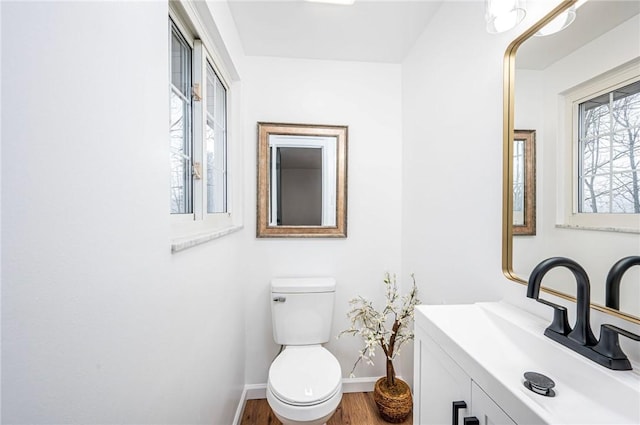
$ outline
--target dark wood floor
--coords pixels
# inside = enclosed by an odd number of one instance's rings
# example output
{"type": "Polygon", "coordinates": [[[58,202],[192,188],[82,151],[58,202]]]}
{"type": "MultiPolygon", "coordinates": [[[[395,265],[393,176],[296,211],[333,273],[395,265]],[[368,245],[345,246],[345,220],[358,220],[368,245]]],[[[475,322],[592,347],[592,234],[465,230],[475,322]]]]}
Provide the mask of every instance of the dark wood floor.
{"type": "MultiPolygon", "coordinates": [[[[379,417],[375,403],[373,399],[373,393],[368,392],[366,393],[347,393],[343,394],[342,400],[335,413],[331,419],[327,422],[327,425],[387,425],[388,423],[384,421],[379,417]]],[[[255,400],[247,400],[243,413],[241,421],[241,425],[281,425],[281,423],[275,416],[270,408],[266,399],[259,399],[255,400]]],[[[402,424],[407,425],[412,424],[412,416],[411,416],[402,424]]]]}

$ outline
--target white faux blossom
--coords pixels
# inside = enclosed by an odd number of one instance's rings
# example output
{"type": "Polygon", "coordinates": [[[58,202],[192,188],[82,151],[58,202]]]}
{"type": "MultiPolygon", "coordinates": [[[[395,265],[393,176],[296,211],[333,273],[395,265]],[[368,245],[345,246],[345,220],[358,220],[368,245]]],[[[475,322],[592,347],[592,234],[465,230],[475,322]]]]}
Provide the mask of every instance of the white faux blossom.
{"type": "Polygon", "coordinates": [[[341,332],[338,337],[344,334],[357,335],[363,339],[364,344],[349,376],[353,378],[355,369],[362,360],[372,366],[376,348],[380,346],[385,354],[386,366],[386,381],[389,386],[395,386],[395,370],[393,364],[395,357],[399,355],[401,346],[406,342],[413,339],[414,335],[410,327],[414,317],[414,307],[420,302],[417,297],[417,288],[414,275],[411,274],[413,284],[409,293],[403,297],[399,296],[397,283],[395,275],[392,277],[386,272],[384,280],[386,295],[386,305],[382,311],[377,311],[371,302],[360,296],[349,301],[351,308],[347,315],[351,322],[351,327],[341,332]]]}

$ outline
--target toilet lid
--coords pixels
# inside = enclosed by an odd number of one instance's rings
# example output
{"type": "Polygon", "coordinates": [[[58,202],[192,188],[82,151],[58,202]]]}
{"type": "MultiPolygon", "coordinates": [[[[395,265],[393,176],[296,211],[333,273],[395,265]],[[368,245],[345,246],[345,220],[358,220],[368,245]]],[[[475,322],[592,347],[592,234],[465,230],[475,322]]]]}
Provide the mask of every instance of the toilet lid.
{"type": "Polygon", "coordinates": [[[274,395],[285,403],[302,406],[321,403],[334,395],[341,385],[341,370],[338,361],[331,353],[321,346],[307,347],[287,347],[273,362],[269,371],[269,386],[274,395]]]}

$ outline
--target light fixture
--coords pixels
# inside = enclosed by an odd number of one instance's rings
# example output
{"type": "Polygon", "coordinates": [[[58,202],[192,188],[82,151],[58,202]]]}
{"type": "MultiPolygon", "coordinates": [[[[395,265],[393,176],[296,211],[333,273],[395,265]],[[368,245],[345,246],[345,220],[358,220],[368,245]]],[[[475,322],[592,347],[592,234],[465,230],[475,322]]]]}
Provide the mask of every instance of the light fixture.
{"type": "Polygon", "coordinates": [[[575,5],[573,5],[559,15],[535,33],[535,36],[547,36],[561,31],[566,28],[575,20],[576,14],[576,9],[575,5]]]}
{"type": "Polygon", "coordinates": [[[558,32],[566,28],[575,20],[576,14],[577,9],[579,8],[587,2],[587,0],[578,0],[575,4],[570,7],[538,31],[534,36],[545,36],[553,34],[558,32]]]}
{"type": "Polygon", "coordinates": [[[304,0],[308,2],[318,3],[322,3],[338,5],[353,5],[355,1],[356,0],[304,0]]]}
{"type": "Polygon", "coordinates": [[[507,31],[513,28],[523,20],[526,14],[525,4],[525,0],[485,0],[485,10],[486,28],[489,33],[499,33],[507,31]]]}

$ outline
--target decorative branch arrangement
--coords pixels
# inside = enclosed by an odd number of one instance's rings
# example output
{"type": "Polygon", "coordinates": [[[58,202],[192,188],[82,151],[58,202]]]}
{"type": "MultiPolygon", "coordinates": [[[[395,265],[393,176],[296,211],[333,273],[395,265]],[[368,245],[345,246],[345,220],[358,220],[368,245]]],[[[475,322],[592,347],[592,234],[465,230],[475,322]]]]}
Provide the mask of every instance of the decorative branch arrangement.
{"type": "Polygon", "coordinates": [[[347,315],[351,322],[351,327],[341,332],[338,337],[344,334],[357,335],[361,336],[365,345],[359,352],[359,356],[355,363],[349,377],[355,377],[354,372],[359,363],[364,360],[368,365],[373,365],[376,347],[380,346],[385,354],[386,362],[386,385],[393,388],[396,384],[396,376],[393,361],[399,354],[401,346],[406,342],[414,338],[414,334],[410,326],[414,318],[414,306],[420,303],[417,297],[417,288],[414,275],[411,274],[413,284],[409,293],[401,298],[398,292],[398,288],[395,274],[392,278],[387,271],[384,280],[386,291],[386,305],[382,311],[378,311],[374,308],[373,303],[359,296],[349,301],[351,308],[347,315]]]}

